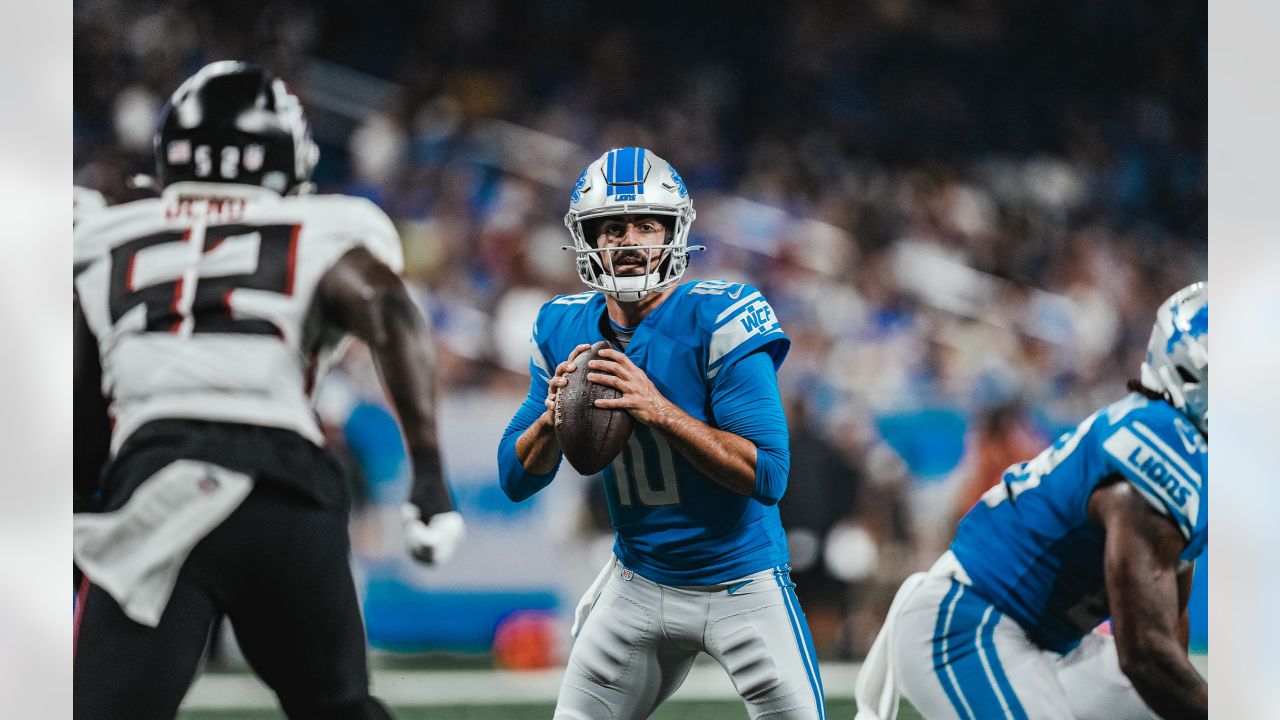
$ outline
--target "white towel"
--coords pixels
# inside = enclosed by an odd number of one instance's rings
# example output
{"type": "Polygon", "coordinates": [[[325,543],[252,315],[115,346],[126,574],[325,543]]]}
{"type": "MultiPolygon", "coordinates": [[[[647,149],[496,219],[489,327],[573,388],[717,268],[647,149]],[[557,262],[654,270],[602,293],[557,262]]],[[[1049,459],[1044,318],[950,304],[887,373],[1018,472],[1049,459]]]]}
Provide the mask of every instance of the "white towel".
{"type": "Polygon", "coordinates": [[[926,577],[928,573],[920,572],[910,576],[905,580],[895,596],[882,627],[861,666],[855,684],[855,696],[857,704],[856,720],[895,720],[898,714],[900,695],[893,660],[892,645],[897,617],[906,601],[926,577]]]}
{"type": "Polygon", "coordinates": [[[580,632],[590,612],[601,593],[610,576],[611,572],[617,563],[617,558],[611,554],[609,559],[596,578],[584,594],[575,608],[574,621],[571,631],[571,635],[576,638],[580,632]]]}
{"type": "Polygon", "coordinates": [[[926,577],[951,577],[965,585],[972,584],[966,572],[950,549],[941,555],[928,572],[915,573],[907,578],[897,592],[880,631],[861,667],[855,683],[855,696],[858,708],[855,720],[895,720],[899,709],[900,691],[893,662],[892,641],[898,616],[909,599],[926,577]]]}
{"type": "Polygon", "coordinates": [[[80,568],[90,580],[114,597],[128,617],[144,625],[156,627],[171,595],[181,566],[197,543],[231,514],[251,491],[254,482],[249,476],[209,463],[183,459],[169,464],[140,484],[123,508],[107,513],[83,513],[74,515],[74,557],[80,568]]]}

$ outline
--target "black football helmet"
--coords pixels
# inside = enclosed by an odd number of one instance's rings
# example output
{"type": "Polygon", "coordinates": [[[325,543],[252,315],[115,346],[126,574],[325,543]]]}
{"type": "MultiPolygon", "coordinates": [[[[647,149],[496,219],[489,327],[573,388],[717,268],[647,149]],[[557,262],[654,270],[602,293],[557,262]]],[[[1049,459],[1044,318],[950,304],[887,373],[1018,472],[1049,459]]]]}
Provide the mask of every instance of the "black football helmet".
{"type": "Polygon", "coordinates": [[[154,143],[158,177],[164,186],[181,181],[220,182],[260,185],[284,194],[308,181],[318,159],[318,148],[312,140],[301,104],[282,81],[260,66],[237,61],[220,61],[207,65],[177,88],[162,111],[154,143]]]}

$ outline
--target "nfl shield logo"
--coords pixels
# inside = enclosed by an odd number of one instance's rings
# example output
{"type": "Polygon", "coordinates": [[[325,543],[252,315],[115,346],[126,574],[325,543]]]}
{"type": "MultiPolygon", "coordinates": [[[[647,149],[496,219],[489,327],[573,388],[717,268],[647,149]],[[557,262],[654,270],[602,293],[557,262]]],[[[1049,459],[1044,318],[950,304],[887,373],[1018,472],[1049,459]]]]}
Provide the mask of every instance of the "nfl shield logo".
{"type": "Polygon", "coordinates": [[[633,572],[629,569],[624,568],[621,573],[621,578],[625,581],[631,581],[633,577],[633,572]]]}

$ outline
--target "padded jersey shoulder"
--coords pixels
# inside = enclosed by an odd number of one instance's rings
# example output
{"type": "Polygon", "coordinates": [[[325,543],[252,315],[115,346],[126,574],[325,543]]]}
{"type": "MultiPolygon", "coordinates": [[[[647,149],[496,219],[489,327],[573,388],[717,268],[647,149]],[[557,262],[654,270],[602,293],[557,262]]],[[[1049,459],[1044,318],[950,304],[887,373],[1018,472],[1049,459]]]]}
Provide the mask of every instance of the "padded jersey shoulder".
{"type": "Polygon", "coordinates": [[[1206,526],[1204,505],[1207,494],[1207,439],[1180,412],[1165,402],[1132,396],[1108,407],[1105,414],[1106,422],[1095,425],[1094,432],[1098,433],[1098,447],[1108,468],[1121,475],[1138,489],[1146,500],[1159,511],[1174,520],[1190,545],[1206,526]]]}
{"type": "Polygon", "coordinates": [[[712,280],[690,282],[681,289],[687,288],[682,303],[691,307],[690,312],[699,331],[705,335],[707,380],[713,380],[722,368],[763,347],[770,353],[776,369],[780,367],[790,347],[790,343],[773,308],[760,290],[751,284],[712,280]]]}

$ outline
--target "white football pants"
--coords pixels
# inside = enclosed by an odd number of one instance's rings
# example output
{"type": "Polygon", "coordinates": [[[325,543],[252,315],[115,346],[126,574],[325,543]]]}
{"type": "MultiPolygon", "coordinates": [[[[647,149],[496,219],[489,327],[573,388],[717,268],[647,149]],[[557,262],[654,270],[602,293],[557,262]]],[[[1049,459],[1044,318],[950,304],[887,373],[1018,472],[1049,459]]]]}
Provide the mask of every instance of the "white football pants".
{"type": "Polygon", "coordinates": [[[810,634],[793,589],[786,565],[723,584],[690,588],[660,585],[615,563],[573,646],[554,716],[556,720],[625,720],[646,718],[682,684],[699,652],[708,652],[728,673],[752,720],[825,720],[821,680],[810,634]]]}
{"type": "Polygon", "coordinates": [[[1155,718],[1120,669],[1113,637],[1088,633],[1077,648],[1064,656],[1041,648],[1030,641],[1021,627],[953,577],[930,574],[902,601],[888,650],[901,693],[929,720],[987,720],[997,718],[1016,720],[1145,720],[1155,718]]]}

